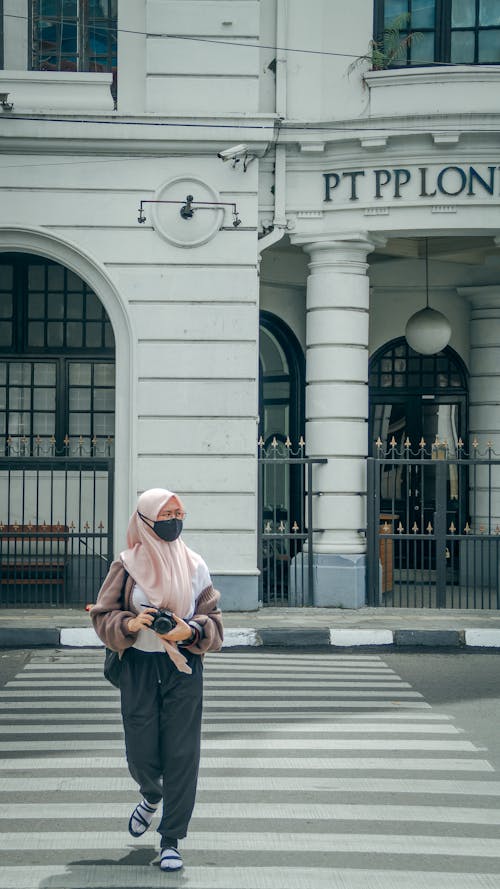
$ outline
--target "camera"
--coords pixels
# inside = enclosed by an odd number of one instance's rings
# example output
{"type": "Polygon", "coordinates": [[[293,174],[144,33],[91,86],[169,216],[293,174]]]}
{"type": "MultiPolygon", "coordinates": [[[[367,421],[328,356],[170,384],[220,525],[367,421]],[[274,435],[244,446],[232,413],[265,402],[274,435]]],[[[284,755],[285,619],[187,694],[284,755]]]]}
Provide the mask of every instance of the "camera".
{"type": "Polygon", "coordinates": [[[152,622],[150,629],[160,634],[166,634],[176,626],[176,622],[171,611],[161,609],[157,609],[152,622]]]}
{"type": "Polygon", "coordinates": [[[245,144],[239,144],[218,152],[217,156],[224,161],[227,161],[233,159],[240,159],[238,158],[246,154],[249,147],[245,144]]]}

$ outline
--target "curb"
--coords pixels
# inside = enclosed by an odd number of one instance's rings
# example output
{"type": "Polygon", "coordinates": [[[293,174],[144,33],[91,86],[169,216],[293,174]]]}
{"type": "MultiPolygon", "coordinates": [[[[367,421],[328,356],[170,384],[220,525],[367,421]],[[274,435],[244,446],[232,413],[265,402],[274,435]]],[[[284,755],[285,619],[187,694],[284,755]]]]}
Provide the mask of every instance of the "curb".
{"type": "MultiPolygon", "coordinates": [[[[403,650],[442,649],[448,650],[481,649],[500,649],[500,629],[475,628],[458,630],[362,629],[306,628],[302,630],[270,627],[257,629],[248,627],[238,628],[225,628],[224,649],[249,647],[270,648],[309,648],[403,650]]],[[[75,648],[102,648],[103,644],[92,627],[60,628],[33,628],[11,627],[0,629],[0,648],[70,647],[75,648]]]]}

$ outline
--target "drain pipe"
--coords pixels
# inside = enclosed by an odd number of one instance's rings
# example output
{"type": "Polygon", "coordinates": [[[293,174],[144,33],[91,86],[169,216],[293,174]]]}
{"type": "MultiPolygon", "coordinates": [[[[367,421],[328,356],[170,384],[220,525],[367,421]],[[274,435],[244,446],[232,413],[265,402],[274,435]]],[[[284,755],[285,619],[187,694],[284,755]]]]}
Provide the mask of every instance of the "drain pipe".
{"type": "Polygon", "coordinates": [[[274,216],[271,231],[260,239],[258,243],[259,254],[281,240],[287,230],[286,209],[286,146],[277,144],[279,136],[279,123],[286,118],[286,91],[287,87],[286,76],[287,61],[285,48],[286,44],[286,0],[276,0],[276,43],[277,47],[276,68],[275,101],[277,120],[275,152],[274,199],[274,216]]]}

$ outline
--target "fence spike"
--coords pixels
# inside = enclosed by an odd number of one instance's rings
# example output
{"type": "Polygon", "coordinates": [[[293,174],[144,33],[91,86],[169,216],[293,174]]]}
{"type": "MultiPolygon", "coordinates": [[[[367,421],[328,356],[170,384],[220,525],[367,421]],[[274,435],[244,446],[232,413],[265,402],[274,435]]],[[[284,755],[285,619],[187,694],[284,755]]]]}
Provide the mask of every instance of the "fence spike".
{"type": "Polygon", "coordinates": [[[412,532],[414,533],[418,533],[418,526],[416,521],[415,521],[412,527],[412,532]]]}
{"type": "Polygon", "coordinates": [[[393,449],[396,447],[397,443],[395,438],[393,434],[390,443],[391,448],[393,449]]]}
{"type": "Polygon", "coordinates": [[[291,441],[288,434],[285,443],[285,445],[287,449],[290,449],[292,445],[291,441]]]}
{"type": "Polygon", "coordinates": [[[274,436],[271,443],[271,446],[275,449],[277,448],[278,444],[276,436],[274,436]]]}
{"type": "Polygon", "coordinates": [[[286,529],[285,523],[281,520],[278,527],[279,532],[283,533],[286,529]]]}
{"type": "Polygon", "coordinates": [[[427,533],[431,534],[433,530],[433,527],[430,521],[429,521],[426,529],[427,531],[427,533]]]}
{"type": "Polygon", "coordinates": [[[457,443],[457,447],[459,450],[463,449],[464,445],[463,441],[460,436],[457,443]]]}
{"type": "Polygon", "coordinates": [[[408,435],[404,443],[404,446],[407,450],[411,448],[411,443],[409,438],[408,435]]]}
{"type": "Polygon", "coordinates": [[[299,530],[299,526],[295,520],[292,527],[292,532],[297,533],[299,530]]]}
{"type": "Polygon", "coordinates": [[[455,526],[453,521],[452,521],[449,527],[449,530],[452,534],[456,532],[456,526],[455,526]]]}
{"type": "Polygon", "coordinates": [[[397,528],[398,533],[400,533],[400,534],[404,532],[404,528],[401,522],[402,521],[400,521],[397,528]]]}
{"type": "Polygon", "coordinates": [[[264,533],[271,533],[272,530],[271,523],[269,520],[265,523],[264,529],[264,533]]]}
{"type": "Polygon", "coordinates": [[[391,532],[391,526],[387,521],[381,526],[381,529],[385,535],[391,532]]]}
{"type": "Polygon", "coordinates": [[[486,529],[484,524],[480,524],[479,528],[479,532],[480,534],[484,534],[486,529]]]}
{"type": "Polygon", "coordinates": [[[383,443],[380,437],[379,435],[375,443],[376,448],[379,450],[383,447],[383,443]]]}
{"type": "Polygon", "coordinates": [[[477,449],[479,445],[478,441],[476,437],[475,436],[472,443],[472,447],[475,449],[477,449]]]}
{"type": "Polygon", "coordinates": [[[301,434],[299,441],[299,447],[300,449],[304,449],[305,447],[305,441],[302,435],[301,434]]]}
{"type": "Polygon", "coordinates": [[[464,530],[465,534],[469,534],[471,532],[471,528],[468,522],[467,521],[464,530]]]}

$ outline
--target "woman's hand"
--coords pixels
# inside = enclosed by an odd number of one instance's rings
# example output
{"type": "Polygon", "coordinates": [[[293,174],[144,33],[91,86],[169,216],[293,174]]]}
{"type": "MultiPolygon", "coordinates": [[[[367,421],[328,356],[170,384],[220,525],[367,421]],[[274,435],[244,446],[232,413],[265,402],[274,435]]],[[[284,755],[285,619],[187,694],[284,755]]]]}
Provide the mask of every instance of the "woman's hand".
{"type": "Polygon", "coordinates": [[[174,613],[173,616],[176,621],[176,627],[165,634],[160,634],[162,639],[165,639],[166,641],[175,643],[184,641],[191,638],[193,635],[193,630],[187,623],[176,615],[174,613]]]}
{"type": "Polygon", "coordinates": [[[131,618],[128,622],[128,632],[133,633],[138,633],[141,629],[149,628],[153,621],[156,609],[152,608],[147,608],[138,614],[136,618],[131,618]]]}

